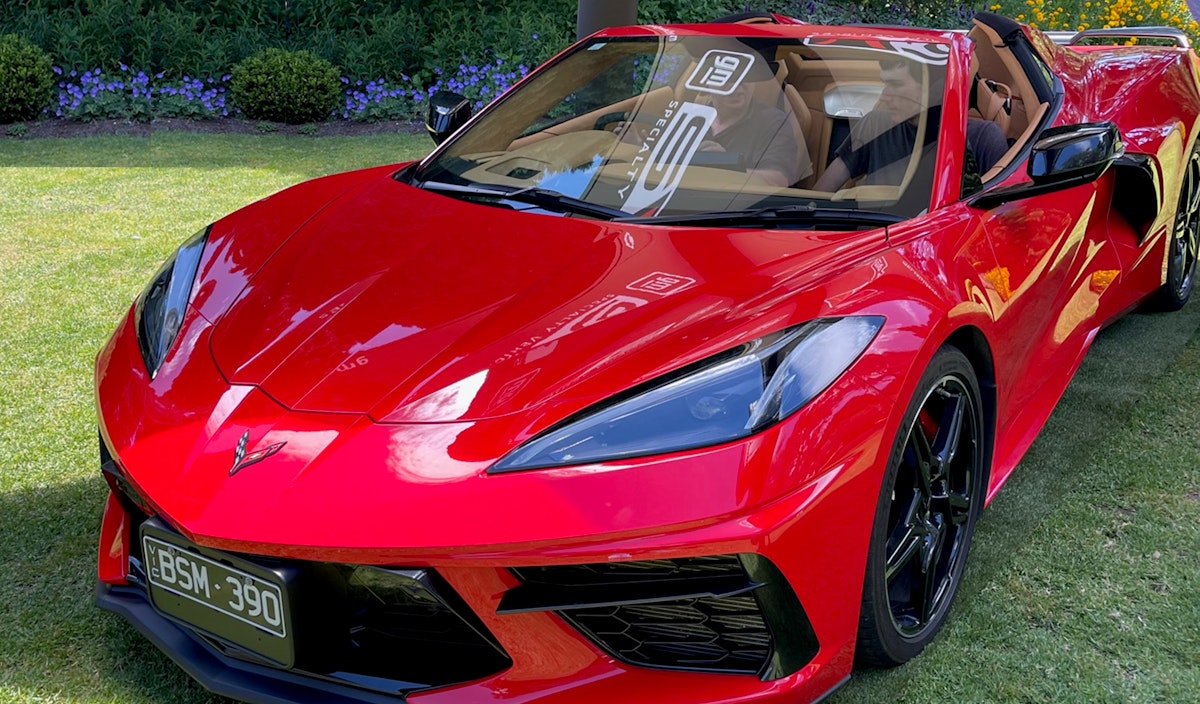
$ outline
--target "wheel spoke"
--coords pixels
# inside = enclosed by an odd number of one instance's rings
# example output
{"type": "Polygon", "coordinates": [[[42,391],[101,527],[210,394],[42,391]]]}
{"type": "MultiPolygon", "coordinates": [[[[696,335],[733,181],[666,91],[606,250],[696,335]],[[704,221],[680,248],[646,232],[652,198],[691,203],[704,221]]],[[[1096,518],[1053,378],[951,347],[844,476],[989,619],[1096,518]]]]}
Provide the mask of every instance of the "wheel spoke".
{"type": "Polygon", "coordinates": [[[958,450],[966,405],[961,394],[942,390],[938,391],[946,399],[942,411],[942,417],[931,447],[933,459],[935,477],[944,476],[955,457],[958,450]]]}
{"type": "Polygon", "coordinates": [[[931,488],[934,459],[933,450],[919,422],[911,429],[909,446],[912,450],[914,462],[918,480],[918,489],[928,498],[931,494],[931,488]]]}
{"type": "Polygon", "coordinates": [[[946,517],[951,524],[955,526],[963,526],[967,521],[971,511],[971,502],[969,498],[962,494],[950,493],[947,498],[947,509],[945,512],[946,517]]]}
{"type": "Polygon", "coordinates": [[[1189,167],[1186,186],[1189,188],[1187,203],[1187,209],[1190,214],[1195,214],[1200,208],[1200,158],[1194,158],[1189,167]]]}
{"type": "Polygon", "coordinates": [[[885,567],[885,581],[889,584],[893,581],[898,573],[910,563],[920,552],[923,542],[923,536],[919,534],[917,526],[909,525],[905,533],[895,548],[887,556],[885,567]]]}
{"type": "Polygon", "coordinates": [[[1196,262],[1198,250],[1200,252],[1200,215],[1193,214],[1187,228],[1185,244],[1184,272],[1190,273],[1196,262]]]}
{"type": "Polygon", "coordinates": [[[938,593],[942,579],[939,568],[942,549],[944,545],[947,532],[944,523],[938,522],[923,546],[921,563],[923,582],[920,604],[921,622],[928,622],[932,616],[938,604],[938,593]]]}

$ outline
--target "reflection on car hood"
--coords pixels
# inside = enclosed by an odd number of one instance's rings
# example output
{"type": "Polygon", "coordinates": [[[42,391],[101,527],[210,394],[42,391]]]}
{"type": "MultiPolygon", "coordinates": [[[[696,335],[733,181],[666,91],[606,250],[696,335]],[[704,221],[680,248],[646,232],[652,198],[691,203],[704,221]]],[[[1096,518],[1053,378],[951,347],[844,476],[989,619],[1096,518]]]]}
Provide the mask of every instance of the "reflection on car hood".
{"type": "MultiPolygon", "coordinates": [[[[382,422],[437,422],[495,417],[555,402],[581,406],[735,343],[739,321],[752,326],[754,314],[801,285],[797,274],[849,245],[846,235],[633,227],[484,206],[428,193],[385,178],[326,208],[294,234],[252,278],[218,323],[212,341],[213,356],[229,382],[258,385],[273,398],[294,410],[365,413],[382,422]]],[[[854,244],[863,245],[865,233],[854,233],[854,244]]]]}

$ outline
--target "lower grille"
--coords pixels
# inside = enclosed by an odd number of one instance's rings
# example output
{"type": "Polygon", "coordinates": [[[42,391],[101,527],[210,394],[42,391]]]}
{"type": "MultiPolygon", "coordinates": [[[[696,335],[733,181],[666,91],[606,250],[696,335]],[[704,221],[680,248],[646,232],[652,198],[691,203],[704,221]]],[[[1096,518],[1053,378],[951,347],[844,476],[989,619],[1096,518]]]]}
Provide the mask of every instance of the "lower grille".
{"type": "Polygon", "coordinates": [[[786,580],[771,563],[758,555],[722,555],[679,559],[521,568],[512,570],[522,583],[508,592],[501,601],[500,613],[553,609],[581,633],[615,657],[630,664],[648,667],[757,675],[765,679],[779,678],[797,670],[816,655],[817,643],[806,615],[786,580]]]}
{"type": "Polygon", "coordinates": [[[345,596],[341,603],[341,617],[335,626],[333,651],[339,654],[327,661],[326,668],[336,667],[336,672],[419,682],[427,686],[438,686],[487,677],[510,667],[512,663],[499,644],[439,575],[431,570],[407,570],[356,567],[340,569],[345,582],[345,596]]]}
{"type": "Polygon", "coordinates": [[[701,598],[590,609],[576,609],[563,612],[564,618],[586,635],[626,662],[647,666],[757,674],[765,667],[771,652],[771,639],[754,595],[720,598],[701,598]]]}
{"type": "MultiPolygon", "coordinates": [[[[270,570],[286,566],[296,652],[293,671],[378,692],[397,694],[485,678],[512,666],[512,661],[470,609],[435,571],[424,569],[400,569],[282,560],[240,554],[232,556],[270,570]]],[[[161,521],[149,517],[138,507],[141,503],[109,458],[105,472],[131,518],[131,537],[127,581],[149,599],[139,528],[149,520],[162,529],[161,521]]],[[[224,656],[264,666],[272,666],[267,659],[194,629],[193,633],[224,656]]],[[[222,562],[224,553],[197,547],[198,552],[222,562]]]]}

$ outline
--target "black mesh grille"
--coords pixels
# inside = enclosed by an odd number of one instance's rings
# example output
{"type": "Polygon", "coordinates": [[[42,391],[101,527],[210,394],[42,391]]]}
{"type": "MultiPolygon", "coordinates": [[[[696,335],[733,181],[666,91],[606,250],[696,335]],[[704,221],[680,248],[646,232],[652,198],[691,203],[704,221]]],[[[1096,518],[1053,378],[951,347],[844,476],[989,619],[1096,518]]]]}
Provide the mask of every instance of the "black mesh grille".
{"type": "Polygon", "coordinates": [[[770,656],[771,640],[754,595],[718,598],[706,597],[648,604],[572,610],[564,612],[564,617],[580,630],[625,661],[642,665],[758,674],[770,656]]]}
{"type": "Polygon", "coordinates": [[[765,672],[773,652],[772,637],[751,583],[737,554],[674,559],[522,568],[513,570],[528,589],[540,589],[539,594],[558,596],[582,595],[577,605],[555,610],[584,635],[621,660],[638,665],[663,668],[758,674],[765,672]],[[620,594],[624,603],[590,606],[603,603],[601,594],[620,594]],[[714,597],[714,587],[731,584],[745,585],[714,597]]]}

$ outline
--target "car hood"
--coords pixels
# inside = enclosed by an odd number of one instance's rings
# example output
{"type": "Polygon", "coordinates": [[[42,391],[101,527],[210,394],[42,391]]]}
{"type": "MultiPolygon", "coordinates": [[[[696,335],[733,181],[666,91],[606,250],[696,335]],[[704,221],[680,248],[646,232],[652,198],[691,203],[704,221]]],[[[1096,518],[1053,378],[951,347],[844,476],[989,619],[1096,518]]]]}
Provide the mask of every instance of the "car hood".
{"type": "Polygon", "coordinates": [[[471,203],[423,191],[383,176],[330,203],[291,235],[252,277],[218,321],[210,344],[213,357],[228,382],[256,386],[292,410],[367,414],[381,422],[412,423],[486,419],[553,405],[573,410],[744,340],[796,321],[760,316],[820,273],[812,262],[829,263],[879,239],[866,233],[811,233],[628,226],[471,203]]]}

